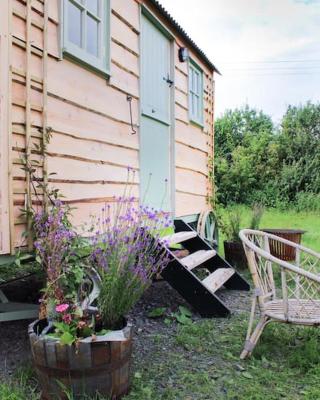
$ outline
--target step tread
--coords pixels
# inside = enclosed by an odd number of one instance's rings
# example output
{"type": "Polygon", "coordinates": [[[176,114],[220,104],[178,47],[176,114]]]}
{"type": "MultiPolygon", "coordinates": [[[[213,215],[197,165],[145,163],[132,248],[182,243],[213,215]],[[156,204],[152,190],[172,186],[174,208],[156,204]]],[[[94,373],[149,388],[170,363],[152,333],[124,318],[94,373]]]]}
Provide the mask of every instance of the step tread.
{"type": "Polygon", "coordinates": [[[183,231],[181,232],[175,233],[171,235],[166,236],[162,238],[162,241],[167,243],[169,246],[173,244],[178,244],[185,241],[195,237],[197,236],[197,232],[195,231],[183,231]]]}
{"type": "Polygon", "coordinates": [[[180,262],[186,267],[190,270],[198,266],[204,262],[210,259],[216,255],[216,251],[214,250],[199,250],[187,256],[180,259],[180,262]]]}
{"type": "Polygon", "coordinates": [[[202,282],[206,288],[210,290],[213,293],[221,287],[235,272],[236,271],[232,268],[219,268],[208,276],[202,282]]]}

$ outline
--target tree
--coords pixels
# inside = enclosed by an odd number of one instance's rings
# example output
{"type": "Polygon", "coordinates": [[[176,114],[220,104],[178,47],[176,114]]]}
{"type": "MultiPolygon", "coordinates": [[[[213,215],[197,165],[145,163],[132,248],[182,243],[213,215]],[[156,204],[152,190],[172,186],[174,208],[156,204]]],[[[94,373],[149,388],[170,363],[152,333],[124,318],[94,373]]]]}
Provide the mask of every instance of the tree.
{"type": "Polygon", "coordinates": [[[275,157],[275,147],[273,143],[273,124],[271,118],[262,112],[246,107],[232,111],[228,110],[221,118],[217,120],[215,127],[215,173],[217,189],[217,200],[224,204],[233,203],[248,203],[254,201],[256,197],[261,197],[261,191],[263,191],[263,182],[269,179],[268,176],[273,174],[273,170],[272,163],[277,162],[277,156],[275,157]]]}
{"type": "Polygon", "coordinates": [[[271,134],[273,130],[273,124],[271,118],[262,112],[254,109],[250,109],[248,105],[240,109],[227,110],[222,117],[216,120],[215,127],[215,145],[216,155],[228,157],[236,147],[240,145],[246,145],[254,137],[258,136],[262,133],[267,133],[271,134]]]}
{"type": "Polygon", "coordinates": [[[289,200],[294,201],[299,192],[303,192],[320,193],[320,177],[319,173],[320,169],[320,104],[313,104],[309,102],[307,104],[298,106],[289,106],[282,120],[280,129],[279,142],[280,149],[279,156],[282,167],[278,183],[280,190],[285,191],[288,195],[289,200]]]}
{"type": "Polygon", "coordinates": [[[246,107],[239,109],[226,111],[224,115],[215,122],[215,173],[218,202],[225,204],[232,203],[250,203],[257,201],[273,206],[280,204],[295,203],[304,193],[309,200],[320,192],[320,104],[313,104],[309,102],[304,105],[298,106],[289,106],[278,128],[274,127],[271,118],[262,112],[246,107]]]}

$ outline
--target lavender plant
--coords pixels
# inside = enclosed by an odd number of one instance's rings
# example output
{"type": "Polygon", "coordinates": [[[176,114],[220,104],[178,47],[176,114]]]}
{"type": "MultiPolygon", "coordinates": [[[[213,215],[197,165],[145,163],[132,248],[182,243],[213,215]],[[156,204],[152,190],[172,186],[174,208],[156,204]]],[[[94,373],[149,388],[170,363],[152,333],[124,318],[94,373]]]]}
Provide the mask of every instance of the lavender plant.
{"type": "Polygon", "coordinates": [[[167,255],[160,243],[162,231],[172,225],[169,214],[144,206],[135,206],[135,197],[121,197],[117,199],[115,208],[112,212],[110,205],[102,211],[102,217],[96,221],[99,227],[93,240],[93,249],[91,257],[93,263],[101,276],[101,290],[98,300],[98,306],[104,326],[109,329],[121,328],[123,318],[140,298],[142,294],[150,284],[154,275],[161,272],[166,266],[169,260],[167,255]]]}

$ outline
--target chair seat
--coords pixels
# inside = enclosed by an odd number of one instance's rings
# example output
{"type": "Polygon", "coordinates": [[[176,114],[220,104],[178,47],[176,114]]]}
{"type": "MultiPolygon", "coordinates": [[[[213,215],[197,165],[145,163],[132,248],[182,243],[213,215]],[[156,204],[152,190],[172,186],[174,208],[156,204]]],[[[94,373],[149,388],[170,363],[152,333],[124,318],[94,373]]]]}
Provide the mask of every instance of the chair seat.
{"type": "Polygon", "coordinates": [[[320,325],[320,300],[303,300],[289,299],[288,302],[288,314],[286,318],[284,311],[284,300],[276,300],[270,301],[265,303],[264,312],[265,315],[273,319],[284,322],[307,325],[320,325]]]}

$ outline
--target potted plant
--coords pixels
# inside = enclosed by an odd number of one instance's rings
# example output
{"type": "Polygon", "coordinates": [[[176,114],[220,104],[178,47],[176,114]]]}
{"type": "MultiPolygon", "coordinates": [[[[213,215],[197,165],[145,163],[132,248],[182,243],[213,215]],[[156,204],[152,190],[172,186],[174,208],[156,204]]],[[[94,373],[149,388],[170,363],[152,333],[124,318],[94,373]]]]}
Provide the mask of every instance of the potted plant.
{"type": "MultiPolygon", "coordinates": [[[[224,244],[225,257],[226,261],[234,267],[240,269],[245,269],[247,266],[247,261],[243,247],[239,235],[242,223],[242,217],[241,212],[238,208],[228,212],[227,216],[227,220],[222,223],[222,229],[226,237],[224,244]]],[[[264,210],[263,206],[255,202],[251,209],[251,217],[249,225],[249,229],[258,229],[264,210]]]]}
{"type": "Polygon", "coordinates": [[[95,221],[95,229],[91,229],[92,237],[86,241],[85,259],[77,255],[84,239],[80,238],[66,221],[66,214],[61,204],[55,205],[48,214],[43,213],[35,218],[36,246],[38,259],[47,270],[47,286],[45,290],[43,300],[47,313],[47,318],[36,321],[29,326],[29,333],[32,350],[33,359],[42,389],[42,399],[66,399],[71,392],[74,399],[82,399],[84,395],[93,396],[99,394],[108,398],[117,399],[128,392],[130,384],[129,378],[132,346],[132,327],[125,318],[127,314],[151,283],[153,275],[160,272],[167,265],[168,257],[160,242],[160,230],[171,224],[168,215],[145,207],[135,207],[134,199],[119,198],[114,213],[109,205],[95,221]]]}

